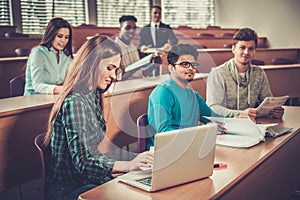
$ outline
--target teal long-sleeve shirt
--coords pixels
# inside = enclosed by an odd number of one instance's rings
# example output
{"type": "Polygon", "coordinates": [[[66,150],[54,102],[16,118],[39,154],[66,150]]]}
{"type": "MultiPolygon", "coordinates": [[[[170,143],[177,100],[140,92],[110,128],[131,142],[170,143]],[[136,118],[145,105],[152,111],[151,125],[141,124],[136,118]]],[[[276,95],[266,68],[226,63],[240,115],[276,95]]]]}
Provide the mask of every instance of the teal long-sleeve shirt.
{"type": "MultiPolygon", "coordinates": [[[[197,126],[199,122],[208,123],[202,116],[219,116],[211,110],[199,93],[188,87],[184,88],[181,87],[171,78],[166,81],[160,84],[154,89],[150,95],[149,99],[148,108],[148,119],[150,126],[154,129],[150,132],[157,133],[162,132],[195,126],[197,126]]],[[[152,135],[148,142],[148,147],[154,143],[154,136],[152,135]]]]}
{"type": "Polygon", "coordinates": [[[66,75],[72,60],[71,61],[71,56],[67,56],[63,51],[59,51],[59,64],[57,61],[55,53],[53,47],[49,48],[41,45],[32,49],[27,62],[26,71],[26,82],[24,92],[24,96],[28,95],[40,93],[49,94],[53,94],[53,90],[57,85],[61,85],[64,81],[66,75]]]}

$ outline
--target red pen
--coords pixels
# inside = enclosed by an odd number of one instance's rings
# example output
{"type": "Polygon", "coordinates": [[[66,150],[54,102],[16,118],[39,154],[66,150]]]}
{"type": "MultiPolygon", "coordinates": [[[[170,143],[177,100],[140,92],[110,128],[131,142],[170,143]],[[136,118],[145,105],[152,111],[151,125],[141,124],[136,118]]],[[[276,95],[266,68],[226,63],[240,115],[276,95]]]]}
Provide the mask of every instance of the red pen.
{"type": "Polygon", "coordinates": [[[214,168],[227,168],[227,164],[225,163],[216,163],[215,165],[214,163],[214,168]]]}

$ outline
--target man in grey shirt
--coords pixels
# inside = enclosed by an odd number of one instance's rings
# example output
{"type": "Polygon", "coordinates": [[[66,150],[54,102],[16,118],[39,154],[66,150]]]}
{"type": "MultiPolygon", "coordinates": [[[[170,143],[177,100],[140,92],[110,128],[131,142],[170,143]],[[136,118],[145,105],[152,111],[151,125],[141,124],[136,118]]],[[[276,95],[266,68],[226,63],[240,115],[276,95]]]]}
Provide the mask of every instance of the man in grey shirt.
{"type": "MultiPolygon", "coordinates": [[[[255,122],[256,112],[255,107],[264,100],[265,97],[273,96],[269,84],[268,79],[262,68],[251,64],[251,62],[255,54],[257,45],[258,38],[257,34],[254,30],[247,28],[242,28],[234,36],[232,50],[234,57],[211,71],[208,77],[207,84],[207,103],[216,113],[230,117],[249,117],[255,122]]],[[[283,107],[277,107],[271,111],[271,115],[277,118],[282,118],[284,111],[283,107]]]]}

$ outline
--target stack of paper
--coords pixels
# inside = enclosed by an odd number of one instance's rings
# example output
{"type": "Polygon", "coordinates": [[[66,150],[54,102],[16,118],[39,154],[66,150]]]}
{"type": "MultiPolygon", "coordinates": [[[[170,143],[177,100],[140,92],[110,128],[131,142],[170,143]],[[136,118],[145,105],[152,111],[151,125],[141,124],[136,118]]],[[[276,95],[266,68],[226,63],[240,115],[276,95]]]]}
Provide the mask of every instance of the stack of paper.
{"type": "Polygon", "coordinates": [[[216,144],[218,145],[242,148],[248,148],[253,146],[261,142],[265,141],[265,136],[270,135],[268,136],[276,137],[288,132],[292,129],[279,126],[276,124],[256,124],[248,118],[227,118],[205,117],[214,122],[220,122],[224,123],[224,128],[226,128],[226,133],[217,136],[216,144]]]}

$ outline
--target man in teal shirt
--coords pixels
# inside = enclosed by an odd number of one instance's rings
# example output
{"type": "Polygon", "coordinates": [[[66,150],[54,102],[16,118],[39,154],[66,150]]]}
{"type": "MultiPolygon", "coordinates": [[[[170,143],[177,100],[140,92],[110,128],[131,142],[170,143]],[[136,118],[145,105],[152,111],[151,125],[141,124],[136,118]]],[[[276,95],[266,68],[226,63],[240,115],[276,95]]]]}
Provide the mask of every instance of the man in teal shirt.
{"type": "MultiPolygon", "coordinates": [[[[188,83],[192,81],[199,65],[197,62],[198,53],[195,48],[188,44],[179,44],[172,47],[167,56],[168,62],[168,67],[170,75],[170,79],[158,85],[152,92],[149,98],[148,111],[148,119],[150,126],[154,129],[150,132],[157,133],[200,125],[199,122],[205,123],[209,122],[202,116],[219,116],[211,110],[199,93],[193,90],[188,83]]],[[[154,135],[151,135],[147,143],[148,149],[154,142],[154,135]]]]}

